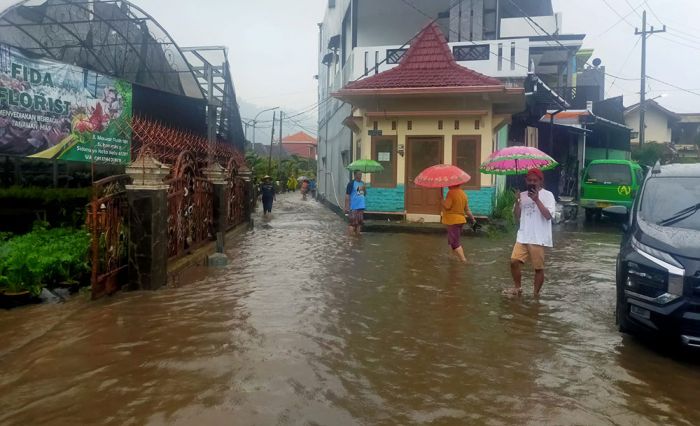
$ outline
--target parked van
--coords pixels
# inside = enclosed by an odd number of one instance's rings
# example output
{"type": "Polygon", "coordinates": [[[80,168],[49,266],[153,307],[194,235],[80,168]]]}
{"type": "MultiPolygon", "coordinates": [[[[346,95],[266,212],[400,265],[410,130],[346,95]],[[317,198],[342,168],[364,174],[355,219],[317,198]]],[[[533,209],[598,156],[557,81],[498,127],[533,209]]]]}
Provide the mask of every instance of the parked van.
{"type": "Polygon", "coordinates": [[[643,171],[639,164],[626,160],[593,160],[584,172],[581,188],[580,206],[585,209],[587,221],[595,216],[599,217],[603,209],[613,206],[623,206],[630,210],[644,178],[643,171]]]}
{"type": "Polygon", "coordinates": [[[631,210],[620,206],[609,207],[606,212],[613,214],[629,214],[617,262],[616,274],[617,302],[616,316],[619,329],[623,332],[649,332],[678,341],[688,346],[700,348],[700,164],[654,166],[631,210]]]}

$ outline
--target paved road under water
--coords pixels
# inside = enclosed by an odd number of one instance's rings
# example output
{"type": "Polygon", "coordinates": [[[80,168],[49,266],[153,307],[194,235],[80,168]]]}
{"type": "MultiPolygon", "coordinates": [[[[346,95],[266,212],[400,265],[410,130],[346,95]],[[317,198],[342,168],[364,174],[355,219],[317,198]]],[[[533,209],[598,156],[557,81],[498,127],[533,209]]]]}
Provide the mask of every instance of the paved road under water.
{"type": "Polygon", "coordinates": [[[508,300],[499,291],[510,283],[507,265],[512,237],[467,238],[464,243],[473,265],[465,267],[449,258],[444,235],[366,234],[358,240],[343,236],[344,224],[316,202],[300,202],[298,194],[283,197],[275,206],[274,218],[268,222],[258,219],[254,230],[229,247],[230,267],[219,271],[194,270],[195,279],[161,291],[125,293],[93,303],[78,297],[70,302],[0,312],[0,425],[61,424],[329,425],[376,424],[618,424],[643,425],[700,423],[699,365],[669,356],[616,331],[614,320],[614,266],[619,237],[614,228],[559,230],[549,260],[548,280],[540,301],[531,298],[530,273],[524,299],[508,300]]]}

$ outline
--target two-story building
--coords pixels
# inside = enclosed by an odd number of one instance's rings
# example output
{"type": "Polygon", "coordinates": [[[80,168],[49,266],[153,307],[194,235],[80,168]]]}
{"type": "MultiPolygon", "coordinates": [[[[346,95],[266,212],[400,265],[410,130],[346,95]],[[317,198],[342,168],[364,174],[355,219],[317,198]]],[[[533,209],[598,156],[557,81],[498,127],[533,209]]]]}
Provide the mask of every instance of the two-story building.
{"type": "MultiPolygon", "coordinates": [[[[433,21],[446,40],[448,49],[456,64],[487,77],[498,79],[505,89],[522,88],[527,77],[536,74],[541,82],[555,89],[572,87],[575,83],[578,55],[584,35],[563,33],[561,15],[553,12],[551,0],[518,0],[515,4],[506,0],[413,0],[409,3],[401,0],[328,0],[324,21],[319,26],[319,64],[318,81],[319,123],[318,146],[319,171],[318,176],[319,194],[333,204],[341,205],[349,174],[345,167],[355,159],[369,157],[369,151],[362,145],[367,142],[367,132],[360,135],[348,124],[365,111],[377,113],[361,102],[355,111],[347,96],[331,96],[354,83],[397,67],[426,23],[433,21]],[[358,143],[360,137],[366,140],[358,143]]],[[[506,118],[503,125],[486,124],[483,116],[479,118],[482,149],[487,153],[514,141],[524,143],[528,131],[522,124],[510,129],[511,118],[506,118]]],[[[462,109],[478,111],[497,111],[489,94],[481,98],[469,95],[457,97],[462,109]]],[[[372,126],[390,126],[396,121],[397,128],[405,127],[410,120],[416,126],[421,120],[404,116],[366,121],[372,126]]],[[[453,128],[457,119],[462,127],[467,117],[447,117],[441,115],[443,128],[453,128]]],[[[454,105],[434,105],[422,104],[422,111],[438,110],[436,114],[442,114],[439,108],[458,108],[454,105]]],[[[521,89],[519,104],[525,109],[525,95],[521,89]]],[[[472,126],[478,118],[468,116],[472,126]]],[[[440,121],[435,114],[431,121],[440,121]]]]}

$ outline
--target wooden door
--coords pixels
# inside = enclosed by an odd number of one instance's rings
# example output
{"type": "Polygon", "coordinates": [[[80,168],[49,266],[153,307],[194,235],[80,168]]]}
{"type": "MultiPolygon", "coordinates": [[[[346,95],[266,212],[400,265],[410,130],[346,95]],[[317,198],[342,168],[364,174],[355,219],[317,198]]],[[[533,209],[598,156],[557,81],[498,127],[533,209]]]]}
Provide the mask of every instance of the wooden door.
{"type": "Polygon", "coordinates": [[[443,137],[416,137],[407,139],[406,177],[405,198],[406,209],[408,213],[423,214],[440,214],[441,210],[441,189],[429,189],[416,186],[414,183],[415,178],[420,172],[429,167],[443,162],[443,137]]]}

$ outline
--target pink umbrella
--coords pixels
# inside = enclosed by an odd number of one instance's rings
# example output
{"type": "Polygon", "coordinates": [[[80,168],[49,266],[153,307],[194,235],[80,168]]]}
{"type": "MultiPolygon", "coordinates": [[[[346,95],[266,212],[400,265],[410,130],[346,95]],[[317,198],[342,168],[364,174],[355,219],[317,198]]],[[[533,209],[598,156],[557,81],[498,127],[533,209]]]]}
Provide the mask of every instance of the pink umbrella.
{"type": "Polygon", "coordinates": [[[547,154],[533,147],[517,146],[502,149],[491,154],[487,160],[481,164],[481,172],[487,174],[510,175],[526,174],[531,169],[550,170],[558,166],[557,162],[547,154]]]}
{"type": "Polygon", "coordinates": [[[419,186],[430,188],[438,188],[449,187],[463,184],[468,182],[472,178],[464,170],[452,165],[439,164],[430,167],[422,171],[415,179],[415,184],[419,186]]]}

